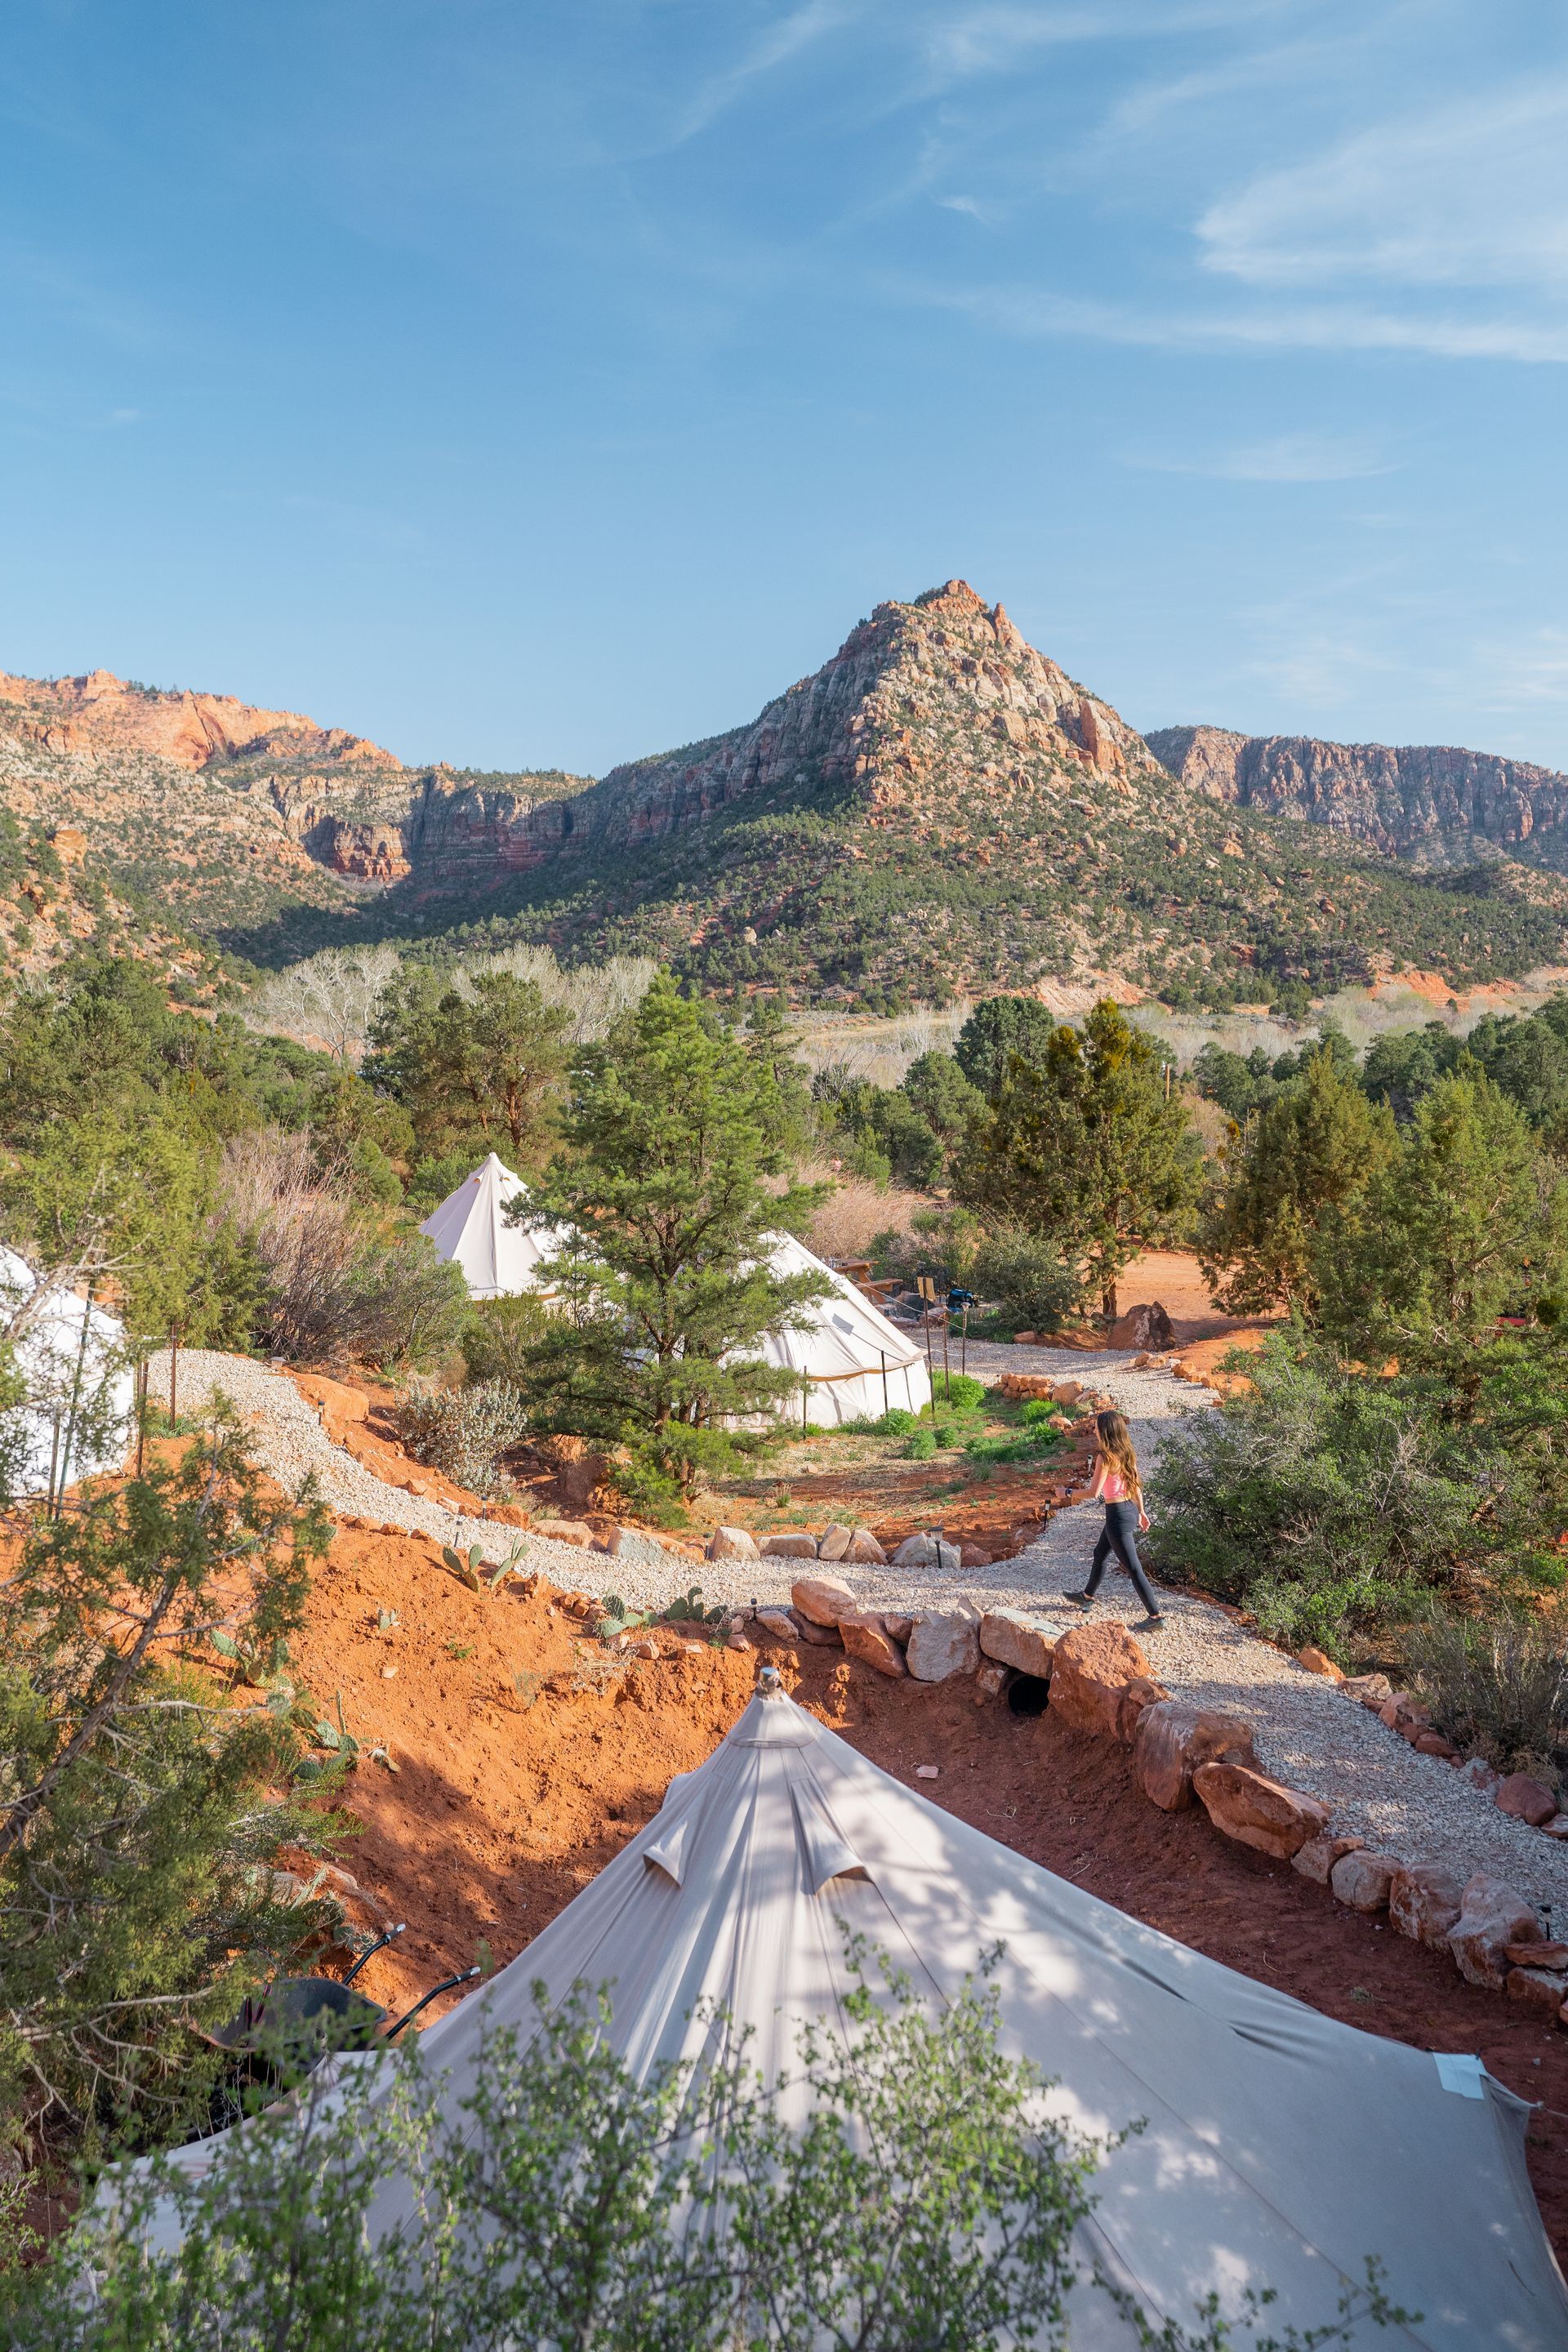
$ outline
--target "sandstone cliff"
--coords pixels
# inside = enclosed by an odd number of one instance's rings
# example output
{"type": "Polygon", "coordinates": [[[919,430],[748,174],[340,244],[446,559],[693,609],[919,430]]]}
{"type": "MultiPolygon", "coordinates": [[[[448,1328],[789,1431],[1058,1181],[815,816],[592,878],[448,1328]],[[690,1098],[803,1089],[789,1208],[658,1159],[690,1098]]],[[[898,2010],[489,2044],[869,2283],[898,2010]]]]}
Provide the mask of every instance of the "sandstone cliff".
{"type": "Polygon", "coordinates": [[[1563,870],[1568,867],[1568,776],[1525,761],[1451,747],[1341,744],[1306,737],[1251,737],[1209,726],[1156,730],[1145,740],[1169,772],[1211,799],[1320,824],[1365,840],[1386,855],[1434,863],[1468,863],[1486,848],[1504,850],[1563,870]]]}

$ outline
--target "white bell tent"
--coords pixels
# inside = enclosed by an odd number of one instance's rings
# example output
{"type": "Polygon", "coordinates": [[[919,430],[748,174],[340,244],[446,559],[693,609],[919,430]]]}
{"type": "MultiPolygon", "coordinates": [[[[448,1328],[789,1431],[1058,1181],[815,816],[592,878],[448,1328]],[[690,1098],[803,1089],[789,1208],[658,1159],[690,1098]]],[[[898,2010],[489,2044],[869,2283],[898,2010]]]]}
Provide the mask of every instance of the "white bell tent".
{"type": "MultiPolygon", "coordinates": [[[[760,1345],[766,1361],[809,1379],[806,1413],[818,1423],[835,1425],[852,1419],[879,1417],[891,1405],[918,1412],[932,1393],[921,1344],[889,1321],[855,1286],[790,1236],[778,1236],[769,1261],[781,1279],[808,1272],[826,1277],[831,1292],[806,1303],[803,1326],[766,1334],[760,1345]]],[[[507,1208],[527,1194],[522,1181],[493,1153],[420,1226],[441,1257],[459,1265],[472,1298],[484,1299],[542,1289],[540,1265],[565,1238],[557,1229],[531,1230],[507,1223],[507,1208]]]]}
{"type": "Polygon", "coordinates": [[[780,1280],[808,1272],[826,1277],[832,1291],[805,1303],[804,1326],[767,1333],[761,1345],[769,1363],[805,1376],[810,1383],[805,1410],[818,1425],[836,1425],[853,1419],[877,1419],[890,1406],[918,1412],[931,1400],[931,1390],[923,1345],[894,1324],[850,1281],[790,1236],[780,1236],[770,1258],[772,1271],[780,1280]]]}
{"type": "Polygon", "coordinates": [[[0,1329],[18,1318],[12,1353],[26,1391],[16,1417],[21,1434],[21,1460],[12,1467],[19,1494],[41,1495],[60,1485],[118,1467],[123,1461],[133,1407],[133,1374],[123,1354],[124,1328],[117,1319],[62,1286],[42,1292],[37,1276],[18,1254],[0,1244],[0,1329]]]}
{"type": "Polygon", "coordinates": [[[510,1223],[505,1212],[515,1202],[526,1199],[526,1186],[493,1152],[418,1228],[431,1240],[440,1258],[458,1264],[473,1298],[484,1300],[541,1289],[540,1264],[558,1247],[561,1236],[552,1229],[535,1230],[510,1223]]]}
{"type": "MultiPolygon", "coordinates": [[[[1351,2028],[1192,1951],[1000,1845],[882,1772],[775,1687],[761,1689],[706,1764],[670,1782],[661,1811],[507,1968],[426,2032],[422,2046],[455,2117],[492,2029],[531,2032],[536,1982],[552,2005],[581,1985],[612,1989],[611,2040],[639,2074],[710,2046],[705,2004],[718,2004],[751,2039],[748,2054],[771,2078],[794,2063],[799,2024],[846,2031],[845,1927],[889,1958],[928,2003],[949,2003],[992,1950],[1003,2045],[1050,2077],[1053,2111],[1097,2137],[1142,2125],[1105,2159],[1078,2244],[1083,2273],[1098,2264],[1154,2322],[1193,2323],[1195,2304],[1212,2291],[1234,2318],[1247,2289],[1276,2291],[1269,2330],[1325,2323],[1377,2256],[1392,2299],[1424,2316],[1404,2327],[1353,2326],[1353,2352],[1560,2352],[1568,2340],[1568,2294],[1546,2239],[1525,2170],[1526,2105],[1468,2057],[1443,2057],[1351,2028]]],[[[1140,2336],[1103,2291],[1080,2283],[1070,2304],[1073,2352],[1134,2352],[1140,2336]]],[[[408,2192],[394,2179],[372,2210],[378,2236],[407,2215],[408,2192]]],[[[181,2151],[181,2166],[199,2177],[222,2137],[181,2151]]]]}

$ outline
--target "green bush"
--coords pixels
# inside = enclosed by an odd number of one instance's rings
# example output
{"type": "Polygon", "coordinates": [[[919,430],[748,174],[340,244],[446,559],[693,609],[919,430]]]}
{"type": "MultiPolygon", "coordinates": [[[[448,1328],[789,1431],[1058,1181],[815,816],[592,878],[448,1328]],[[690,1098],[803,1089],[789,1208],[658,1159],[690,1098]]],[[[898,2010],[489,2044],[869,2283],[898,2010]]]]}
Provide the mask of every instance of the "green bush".
{"type": "Polygon", "coordinates": [[[1014,1328],[1056,1330],[1075,1318],[1081,1307],[1081,1290],[1076,1275],[1049,1244],[1020,1228],[1002,1226],[985,1234],[975,1253],[970,1284],[983,1297],[996,1301],[1014,1328]]]}
{"type": "Polygon", "coordinates": [[[1059,1408],[1048,1399],[1030,1398],[1024,1400],[1019,1409],[1019,1419],[1027,1427],[1034,1429],[1054,1429],[1059,1426],[1059,1408]]]}
{"type": "Polygon", "coordinates": [[[539,1297],[522,1293],[473,1304],[459,1339],[468,1382],[473,1383],[500,1380],[518,1383],[545,1329],[548,1311],[539,1297]]]}
{"type": "Polygon", "coordinates": [[[1167,1441],[1147,1484],[1152,1559],[1162,1572],[1247,1606],[1267,1633],[1295,1644],[1310,1640],[1341,1654],[1424,1592],[1448,1587],[1458,1562],[1477,1550],[1478,1475],[1496,1488],[1504,1470],[1442,1417],[1427,1390],[1345,1370],[1328,1351],[1285,1334],[1245,1360],[1251,1386],[1214,1411],[1188,1415],[1167,1441]]]}
{"type": "Polygon", "coordinates": [[[971,1413],[984,1407],[988,1399],[985,1384],[972,1376],[937,1371],[933,1381],[933,1412],[937,1406],[963,1413],[971,1413]]]}
{"type": "Polygon", "coordinates": [[[927,1461],[933,1458],[937,1449],[937,1442],[933,1431],[928,1426],[917,1426],[909,1436],[904,1448],[904,1457],[911,1461],[927,1461]]]}
{"type": "Polygon", "coordinates": [[[887,1435],[907,1435],[918,1428],[918,1415],[907,1408],[889,1408],[872,1425],[878,1433],[887,1435]]]}

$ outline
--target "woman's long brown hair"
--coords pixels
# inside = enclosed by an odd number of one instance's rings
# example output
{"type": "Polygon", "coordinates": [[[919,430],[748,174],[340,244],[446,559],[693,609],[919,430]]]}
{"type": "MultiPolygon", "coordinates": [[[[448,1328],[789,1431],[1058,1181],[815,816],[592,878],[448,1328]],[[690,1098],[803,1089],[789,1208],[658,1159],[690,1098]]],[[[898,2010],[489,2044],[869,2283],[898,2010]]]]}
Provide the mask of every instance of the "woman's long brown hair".
{"type": "Polygon", "coordinates": [[[1111,1466],[1121,1473],[1131,1496],[1141,1495],[1141,1484],[1134,1449],[1127,1420],[1119,1411],[1100,1412],[1095,1419],[1100,1454],[1111,1466]]]}

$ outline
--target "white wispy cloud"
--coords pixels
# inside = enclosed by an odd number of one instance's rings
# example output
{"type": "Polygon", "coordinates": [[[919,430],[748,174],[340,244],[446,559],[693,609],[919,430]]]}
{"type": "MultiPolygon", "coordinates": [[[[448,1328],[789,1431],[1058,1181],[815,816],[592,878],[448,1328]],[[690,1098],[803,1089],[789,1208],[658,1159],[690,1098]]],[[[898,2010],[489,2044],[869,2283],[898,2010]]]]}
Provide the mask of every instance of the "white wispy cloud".
{"type": "Polygon", "coordinates": [[[1568,704],[1568,628],[1545,626],[1521,641],[1481,646],[1475,654],[1475,667],[1483,683],[1482,695],[1493,709],[1507,709],[1520,705],[1568,704]]]}
{"type": "Polygon", "coordinates": [[[1307,484],[1365,478],[1393,470],[1389,463],[1367,441],[1306,431],[1280,435],[1211,454],[1131,454],[1124,461],[1142,470],[1262,484],[1307,484]]]}
{"type": "Polygon", "coordinates": [[[885,285],[889,296],[963,313],[1024,341],[1079,337],[1134,346],[1215,351],[1235,348],[1398,352],[1459,359],[1500,359],[1530,363],[1568,363],[1568,320],[1518,315],[1468,319],[1454,312],[1434,315],[1350,303],[1282,304],[1225,312],[1211,306],[1188,310],[1068,296],[1024,286],[953,287],[905,278],[885,285]]]}
{"type": "Polygon", "coordinates": [[[1568,79],[1558,78],[1442,107],[1414,120],[1378,122],[1310,160],[1262,173],[1207,207],[1195,225],[1203,268],[1256,286],[1288,288],[1372,279],[1404,286],[1526,289],[1558,295],[1568,287],[1568,79]]]}
{"type": "Polygon", "coordinates": [[[754,83],[795,59],[852,21],[860,12],[852,0],[804,0],[804,4],[778,16],[730,64],[710,78],[679,112],[669,143],[678,145],[710,126],[740,100],[754,83]]]}

